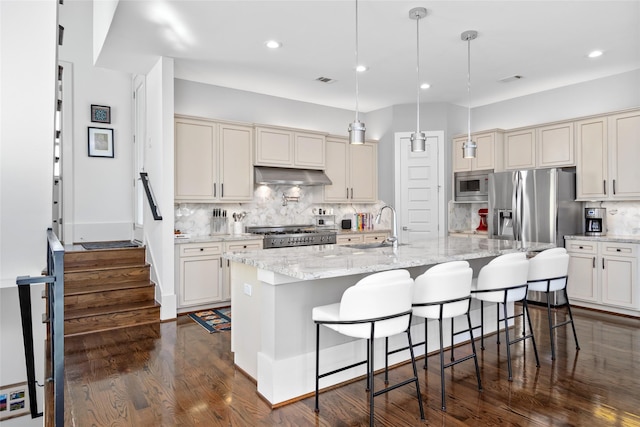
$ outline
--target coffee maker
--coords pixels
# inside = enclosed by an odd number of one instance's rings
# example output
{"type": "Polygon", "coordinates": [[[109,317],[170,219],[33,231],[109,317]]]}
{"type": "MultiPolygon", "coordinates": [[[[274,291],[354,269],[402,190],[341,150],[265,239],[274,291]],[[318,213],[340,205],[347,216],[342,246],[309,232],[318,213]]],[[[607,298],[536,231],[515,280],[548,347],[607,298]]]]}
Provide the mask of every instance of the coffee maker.
{"type": "Polygon", "coordinates": [[[606,234],[606,208],[585,208],[585,235],[592,236],[602,236],[606,234]]]}

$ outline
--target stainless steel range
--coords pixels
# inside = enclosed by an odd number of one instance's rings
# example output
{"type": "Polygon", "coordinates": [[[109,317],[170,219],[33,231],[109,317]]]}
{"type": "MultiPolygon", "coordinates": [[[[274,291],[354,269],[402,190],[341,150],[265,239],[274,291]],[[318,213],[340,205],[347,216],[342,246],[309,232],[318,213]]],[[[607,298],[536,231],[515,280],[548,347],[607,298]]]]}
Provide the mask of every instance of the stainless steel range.
{"type": "Polygon", "coordinates": [[[265,249],[271,248],[331,244],[336,244],[336,232],[331,230],[318,230],[312,225],[284,225],[282,226],[250,226],[245,228],[247,233],[258,234],[264,236],[263,245],[265,249]]]}

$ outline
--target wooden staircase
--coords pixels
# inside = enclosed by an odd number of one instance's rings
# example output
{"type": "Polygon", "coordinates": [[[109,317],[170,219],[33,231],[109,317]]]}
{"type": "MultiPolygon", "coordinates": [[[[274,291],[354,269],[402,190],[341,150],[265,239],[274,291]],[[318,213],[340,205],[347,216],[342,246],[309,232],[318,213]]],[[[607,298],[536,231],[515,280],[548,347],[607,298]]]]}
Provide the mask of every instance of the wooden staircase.
{"type": "Polygon", "coordinates": [[[65,337],[152,323],[160,323],[160,305],[154,300],[155,286],[150,280],[150,267],[145,260],[145,247],[114,249],[66,251],[64,257],[64,327],[65,337]]]}

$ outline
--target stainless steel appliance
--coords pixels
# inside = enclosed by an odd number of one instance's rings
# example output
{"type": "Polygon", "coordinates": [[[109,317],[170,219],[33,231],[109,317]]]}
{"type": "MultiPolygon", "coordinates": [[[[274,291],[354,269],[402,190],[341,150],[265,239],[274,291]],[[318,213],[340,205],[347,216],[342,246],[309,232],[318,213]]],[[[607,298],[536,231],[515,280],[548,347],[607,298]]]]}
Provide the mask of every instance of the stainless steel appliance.
{"type": "MultiPolygon", "coordinates": [[[[564,248],[564,235],[583,233],[583,217],[582,203],[575,201],[575,172],[561,169],[541,169],[537,170],[522,170],[489,174],[489,229],[488,233],[490,237],[514,240],[520,242],[522,248],[526,248],[530,242],[550,242],[564,248]]],[[[546,302],[545,294],[537,292],[529,292],[527,299],[534,302],[546,302]]],[[[554,299],[551,305],[556,305],[564,302],[554,299]]]]}
{"type": "Polygon", "coordinates": [[[489,171],[474,171],[472,172],[459,172],[455,173],[455,201],[488,201],[488,181],[489,171]]]}
{"type": "Polygon", "coordinates": [[[598,236],[602,236],[606,234],[606,208],[585,208],[585,235],[598,236]]]}
{"type": "Polygon", "coordinates": [[[299,246],[319,245],[326,244],[336,244],[336,232],[327,229],[319,230],[312,225],[281,225],[279,226],[250,226],[246,227],[246,233],[258,234],[264,236],[263,245],[263,249],[299,246]]]}
{"type": "Polygon", "coordinates": [[[528,246],[528,242],[551,242],[560,247],[564,247],[564,235],[582,233],[583,215],[581,202],[575,202],[575,172],[558,169],[540,169],[536,170],[522,170],[489,174],[489,237],[520,241],[523,247],[528,246]]]}

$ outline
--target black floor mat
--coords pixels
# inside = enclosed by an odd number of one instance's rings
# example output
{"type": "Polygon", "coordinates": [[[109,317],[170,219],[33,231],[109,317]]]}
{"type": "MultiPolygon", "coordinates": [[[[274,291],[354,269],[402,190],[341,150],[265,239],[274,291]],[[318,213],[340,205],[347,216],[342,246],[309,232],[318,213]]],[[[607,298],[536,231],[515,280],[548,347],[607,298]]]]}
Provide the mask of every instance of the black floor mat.
{"type": "Polygon", "coordinates": [[[134,242],[130,241],[109,241],[107,242],[95,242],[81,243],[84,249],[90,250],[101,249],[128,248],[140,246],[134,242]]]}

